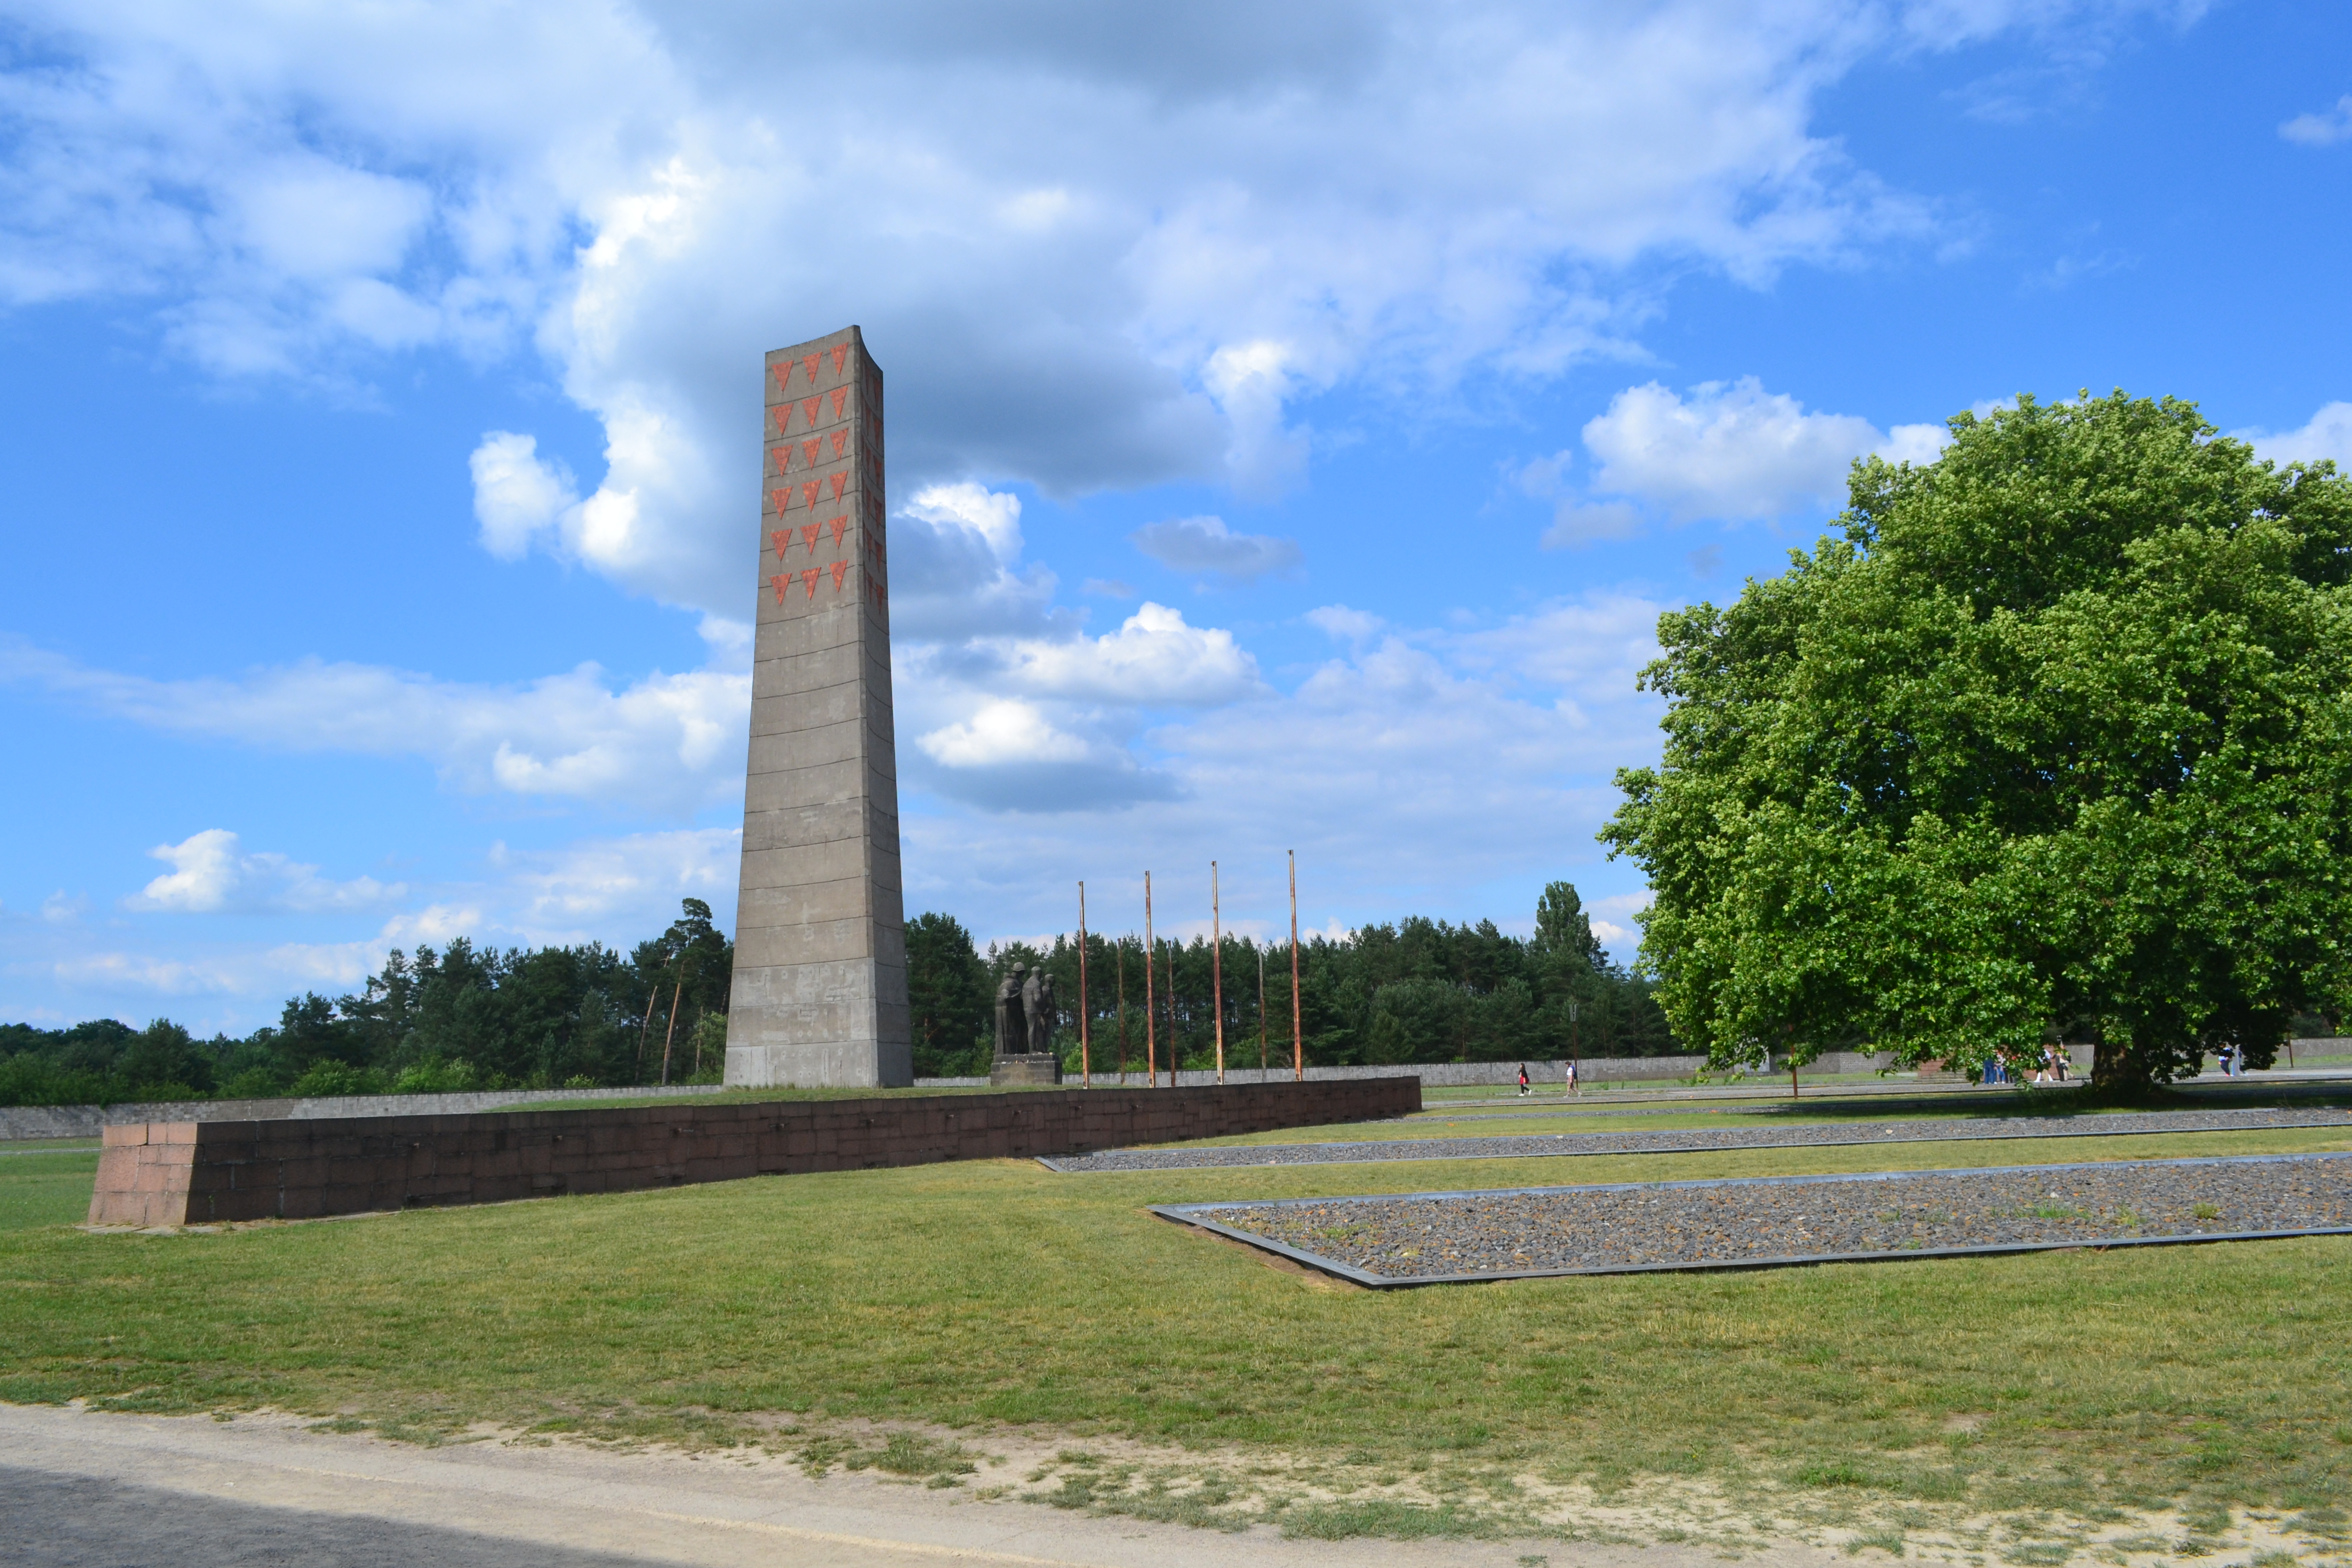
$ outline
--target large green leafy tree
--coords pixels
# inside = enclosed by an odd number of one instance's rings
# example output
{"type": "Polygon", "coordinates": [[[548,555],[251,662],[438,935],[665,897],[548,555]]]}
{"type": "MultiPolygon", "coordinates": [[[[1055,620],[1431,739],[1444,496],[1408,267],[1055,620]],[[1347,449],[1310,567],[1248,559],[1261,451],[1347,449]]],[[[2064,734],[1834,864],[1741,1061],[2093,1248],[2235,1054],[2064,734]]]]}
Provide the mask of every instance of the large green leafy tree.
{"type": "Polygon", "coordinates": [[[951,915],[927,911],[908,921],[905,930],[912,1045],[917,1077],[953,1077],[986,1071],[987,1052],[982,1039],[992,1031],[993,990],[989,970],[979,956],[970,933],[951,915]]]}
{"type": "Polygon", "coordinates": [[[2231,1041],[2264,1065],[2299,1008],[2335,1012],[2348,985],[2344,933],[2352,820],[2352,490],[2329,465],[2277,469],[2213,431],[2190,405],[2115,396],[1957,417],[1941,459],[1926,467],[1856,464],[1843,532],[1722,610],[1705,604],[1661,618],[1662,655],[1643,679],[1669,700],[1663,764],[1620,773],[1627,800],[1601,837],[1648,870],[1656,901],[1644,918],[1643,956],[1677,1036],[1721,1062],[1866,1042],[1914,1059],[1979,1063],[1995,1051],[2033,1051],[2053,1030],[2097,1044],[2095,1080],[2121,1087],[2170,1079],[2231,1041]]]}

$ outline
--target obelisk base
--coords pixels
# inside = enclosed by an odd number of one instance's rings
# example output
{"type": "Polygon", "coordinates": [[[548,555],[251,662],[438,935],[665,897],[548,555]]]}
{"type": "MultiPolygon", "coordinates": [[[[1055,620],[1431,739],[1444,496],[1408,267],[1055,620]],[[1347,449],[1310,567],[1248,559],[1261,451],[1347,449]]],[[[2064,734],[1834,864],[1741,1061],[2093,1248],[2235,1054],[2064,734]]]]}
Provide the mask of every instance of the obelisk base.
{"type": "Polygon", "coordinates": [[[730,1088],[887,1088],[912,1086],[913,1079],[910,1053],[907,1046],[853,1041],[832,1044],[795,1044],[759,1047],[729,1046],[723,1082],[730,1088]]]}
{"type": "Polygon", "coordinates": [[[1058,1057],[1049,1053],[1010,1054],[995,1058],[990,1077],[991,1086],[1058,1085],[1063,1079],[1058,1057]]]}

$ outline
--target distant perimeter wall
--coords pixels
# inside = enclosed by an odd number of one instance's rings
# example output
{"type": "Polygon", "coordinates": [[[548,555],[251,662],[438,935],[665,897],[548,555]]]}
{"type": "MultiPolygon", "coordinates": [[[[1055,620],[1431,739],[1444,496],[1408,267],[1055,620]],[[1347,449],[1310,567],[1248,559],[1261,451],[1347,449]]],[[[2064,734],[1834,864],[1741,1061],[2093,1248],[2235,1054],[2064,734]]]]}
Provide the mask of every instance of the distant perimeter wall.
{"type": "MultiPolygon", "coordinates": [[[[531,1103],[709,1097],[719,1089],[707,1085],[581,1089],[488,1090],[447,1094],[359,1096],[298,1100],[208,1100],[47,1107],[0,1107],[0,1141],[97,1137],[105,1124],[439,1115],[521,1107],[531,1103]]],[[[1411,1074],[1431,1088],[1515,1085],[1518,1061],[1412,1064],[1362,1067],[1307,1067],[1307,1081],[1343,1081],[1411,1074]]],[[[1580,1071],[1587,1085],[1690,1079],[1706,1062],[1693,1055],[1623,1058],[1583,1058],[1580,1071]]],[[[1891,1055],[1828,1053],[1804,1070],[1812,1075],[1874,1072],[1892,1065],[1891,1055]]],[[[2352,1054],[2352,1038],[2307,1038],[2294,1043],[2304,1058],[2352,1054]]],[[[1525,1064],[1537,1083],[1559,1086],[1564,1062],[1530,1060],[1525,1064]]],[[[984,1078],[918,1079],[917,1089],[987,1088],[984,1078]]],[[[1111,1058],[1097,1058],[1093,1079],[1096,1089],[1121,1087],[1111,1058]]],[[[1230,1084],[1259,1082],[1257,1068],[1241,1066],[1237,1058],[1226,1076],[1230,1084]]],[[[1186,1088],[1214,1084],[1214,1072],[1185,1070],[1178,1081],[1186,1088]]],[[[2089,1046],[2069,1047],[2075,1070],[2086,1076],[2092,1068],[2089,1046]]],[[[1290,1081],[1290,1068],[1277,1061],[1265,1074],[1265,1081],[1290,1081]]],[[[1126,1086],[1143,1085],[1140,1062],[1131,1058],[1126,1086]]]]}
{"type": "Polygon", "coordinates": [[[1150,1090],[1040,1090],[987,1096],[772,1101],[496,1114],[118,1124],[106,1126],[89,1222],[146,1226],[333,1215],[653,1188],[761,1175],[898,1166],[957,1160],[1049,1155],[1405,1115],[1422,1107],[1419,1078],[1396,1076],[1343,1082],[1276,1083],[1150,1090]]]}
{"type": "MultiPolygon", "coordinates": [[[[1564,1081],[1565,1059],[1516,1060],[1305,1068],[1307,1082],[1369,1079],[1409,1070],[1429,1087],[1515,1086],[1519,1067],[1526,1066],[1532,1082],[1557,1087],[1564,1081]]],[[[1698,1055],[1622,1058],[1583,1058],[1579,1064],[1580,1078],[1585,1084],[1687,1079],[1706,1067],[1706,1058],[1698,1055]]],[[[1828,1053],[1804,1069],[1807,1074],[1872,1072],[1892,1066],[1891,1054],[1828,1053]]],[[[1261,1077],[1252,1057],[1252,1065],[1241,1066],[1237,1057],[1225,1074],[1228,1083],[1256,1083],[1261,1077]]],[[[1185,1086],[1215,1082],[1215,1072],[1187,1069],[1179,1074],[1179,1083],[1185,1086]]],[[[1095,1084],[1118,1084],[1118,1076],[1098,1057],[1093,1064],[1095,1084]]],[[[1292,1081],[1292,1068],[1279,1061],[1265,1071],[1265,1081],[1292,1081]]],[[[985,1084],[983,1079],[919,1079],[922,1084],[940,1087],[985,1084]]],[[[1143,1082],[1141,1065],[1131,1054],[1128,1082],[1143,1082]]],[[[1066,1078],[1075,1080],[1076,1073],[1066,1065],[1066,1078]]]]}
{"type": "Polygon", "coordinates": [[[650,1098],[710,1097],[719,1091],[716,1085],[464,1091],[450,1093],[196,1100],[41,1107],[0,1107],[0,1141],[61,1138],[97,1138],[106,1125],[155,1122],[195,1122],[454,1114],[497,1110],[551,1100],[572,1104],[605,1099],[639,1100],[650,1098]]]}

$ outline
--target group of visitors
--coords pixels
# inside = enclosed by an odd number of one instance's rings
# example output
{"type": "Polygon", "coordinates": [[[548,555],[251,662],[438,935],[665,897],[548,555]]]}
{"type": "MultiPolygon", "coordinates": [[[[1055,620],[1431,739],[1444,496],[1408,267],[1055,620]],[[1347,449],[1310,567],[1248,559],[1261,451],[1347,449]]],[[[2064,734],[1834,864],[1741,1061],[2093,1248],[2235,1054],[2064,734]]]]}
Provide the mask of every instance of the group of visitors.
{"type": "MultiPolygon", "coordinates": [[[[1578,1064],[1573,1059],[1565,1064],[1564,1079],[1565,1092],[1571,1095],[1579,1094],[1578,1073],[1578,1064]]],[[[1517,1079],[1518,1093],[1520,1097],[1529,1097],[1532,1092],[1532,1083],[1527,1065],[1521,1062],[1518,1068],[1517,1079]]]]}
{"type": "MultiPolygon", "coordinates": [[[[2036,1085],[2069,1082],[2071,1058],[2062,1044],[2045,1044],[2041,1049],[2038,1066],[2034,1068],[2031,1081],[2036,1085]]],[[[1982,1080],[1985,1085],[2013,1084],[2020,1080],[2014,1076],[2011,1058],[1997,1050],[1985,1063],[1982,1080]]]]}

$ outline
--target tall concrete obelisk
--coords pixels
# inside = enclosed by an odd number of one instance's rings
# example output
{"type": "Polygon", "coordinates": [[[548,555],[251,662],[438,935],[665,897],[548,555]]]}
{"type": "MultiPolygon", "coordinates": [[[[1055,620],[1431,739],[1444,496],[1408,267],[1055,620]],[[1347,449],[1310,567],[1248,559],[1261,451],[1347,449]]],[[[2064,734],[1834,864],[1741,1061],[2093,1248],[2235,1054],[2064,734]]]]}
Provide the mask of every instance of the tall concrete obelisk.
{"type": "Polygon", "coordinates": [[[881,375],[856,326],[767,355],[753,696],[735,958],[724,1081],[739,1086],[893,1086],[912,1082],[888,644],[881,375]]]}

